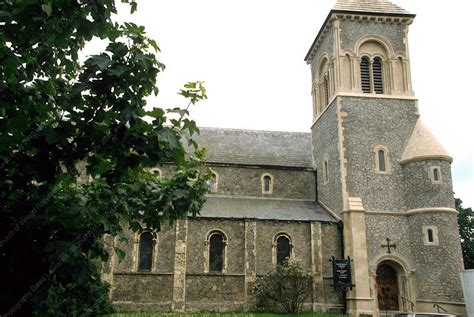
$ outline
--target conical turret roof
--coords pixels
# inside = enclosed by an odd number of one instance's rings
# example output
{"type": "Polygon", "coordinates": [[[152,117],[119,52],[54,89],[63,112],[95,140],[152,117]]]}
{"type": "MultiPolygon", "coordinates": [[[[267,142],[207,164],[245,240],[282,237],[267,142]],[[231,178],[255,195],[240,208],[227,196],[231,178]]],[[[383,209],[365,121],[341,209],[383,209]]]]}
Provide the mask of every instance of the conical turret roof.
{"type": "Polygon", "coordinates": [[[436,138],[423,123],[419,118],[414,129],[403,154],[400,163],[403,165],[414,161],[434,159],[452,162],[452,158],[443,146],[439,142],[436,138]]]}
{"type": "Polygon", "coordinates": [[[410,14],[409,12],[398,6],[394,4],[389,1],[383,0],[338,0],[333,10],[338,11],[362,12],[367,13],[397,14],[410,14]]]}

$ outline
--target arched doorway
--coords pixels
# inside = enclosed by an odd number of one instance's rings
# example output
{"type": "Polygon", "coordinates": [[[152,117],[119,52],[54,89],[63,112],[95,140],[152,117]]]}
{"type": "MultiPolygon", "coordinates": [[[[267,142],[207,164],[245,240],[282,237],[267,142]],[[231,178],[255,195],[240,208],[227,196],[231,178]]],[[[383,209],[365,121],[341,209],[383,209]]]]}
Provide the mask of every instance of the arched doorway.
{"type": "Polygon", "coordinates": [[[381,262],[377,268],[376,273],[377,296],[378,300],[378,305],[380,310],[397,311],[399,310],[399,288],[397,278],[397,273],[394,267],[386,262],[381,262]]]}

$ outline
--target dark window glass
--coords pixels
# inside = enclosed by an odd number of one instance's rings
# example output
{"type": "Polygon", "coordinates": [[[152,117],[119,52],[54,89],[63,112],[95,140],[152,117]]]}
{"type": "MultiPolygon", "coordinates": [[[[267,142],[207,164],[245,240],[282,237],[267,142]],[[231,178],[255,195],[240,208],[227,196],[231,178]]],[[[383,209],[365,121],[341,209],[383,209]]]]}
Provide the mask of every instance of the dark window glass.
{"type": "Polygon", "coordinates": [[[223,246],[224,248],[223,238],[221,234],[213,234],[210,239],[210,245],[209,264],[209,268],[210,272],[222,272],[223,264],[223,246]]]}
{"type": "Polygon", "coordinates": [[[267,175],[266,177],[265,175],[263,179],[264,183],[264,191],[266,192],[270,192],[271,177],[267,175]]]}
{"type": "Polygon", "coordinates": [[[328,162],[326,161],[324,161],[324,181],[327,182],[328,180],[328,162]]]}
{"type": "Polygon", "coordinates": [[[433,171],[433,177],[434,181],[439,181],[439,172],[438,168],[434,168],[433,171]]]}
{"type": "Polygon", "coordinates": [[[370,63],[368,57],[362,57],[360,67],[361,79],[362,91],[365,93],[370,93],[371,91],[370,76],[370,71],[369,66],[370,68],[370,63]]]}
{"type": "Polygon", "coordinates": [[[430,242],[434,242],[433,234],[433,230],[432,229],[428,229],[427,231],[428,237],[428,241],[430,242]]]}
{"type": "Polygon", "coordinates": [[[139,249],[139,265],[138,269],[141,271],[151,271],[152,266],[153,246],[153,237],[151,233],[147,232],[140,234],[139,249]]]}
{"type": "Polygon", "coordinates": [[[277,264],[281,265],[284,264],[285,260],[289,259],[290,255],[290,242],[288,238],[284,236],[281,236],[277,238],[277,264]]]}
{"type": "Polygon", "coordinates": [[[375,93],[379,94],[383,94],[383,82],[382,67],[382,63],[381,58],[377,57],[374,59],[373,66],[373,75],[374,89],[375,93]]]}
{"type": "Polygon", "coordinates": [[[383,150],[379,150],[378,152],[379,170],[381,172],[385,172],[386,170],[385,153],[383,150]]]}

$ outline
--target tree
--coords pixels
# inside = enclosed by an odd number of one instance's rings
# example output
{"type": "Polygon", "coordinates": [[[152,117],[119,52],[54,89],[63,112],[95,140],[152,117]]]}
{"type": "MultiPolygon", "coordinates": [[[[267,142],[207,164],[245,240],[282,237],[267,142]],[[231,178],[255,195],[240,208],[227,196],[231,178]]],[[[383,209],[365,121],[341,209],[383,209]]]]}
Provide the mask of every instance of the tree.
{"type": "MultiPolygon", "coordinates": [[[[155,78],[165,67],[155,56],[159,49],[155,41],[147,37],[143,27],[130,23],[118,24],[111,20],[116,11],[114,0],[43,0],[5,0],[0,2],[0,277],[2,287],[0,298],[0,313],[29,315],[86,316],[109,312],[108,286],[101,281],[97,262],[106,261],[110,255],[104,244],[103,235],[118,236],[125,225],[138,232],[144,227],[159,231],[160,223],[198,213],[204,201],[209,173],[203,166],[203,153],[191,137],[199,131],[194,122],[188,118],[188,109],[154,109],[145,112],[146,96],[159,93],[155,78]],[[95,37],[107,42],[105,51],[80,62],[78,58],[86,43],[95,37]],[[173,164],[176,172],[170,179],[157,179],[146,169],[165,164],[173,164]],[[90,182],[77,184],[78,163],[85,163],[90,182]]],[[[189,99],[188,107],[207,97],[201,82],[187,83],[179,93],[189,99]]],[[[131,11],[136,10],[136,2],[131,0],[131,11]]],[[[123,251],[115,250],[119,257],[123,257],[123,251]]]]}
{"type": "Polygon", "coordinates": [[[474,211],[470,208],[463,208],[461,199],[455,198],[455,205],[456,209],[459,213],[458,216],[458,221],[461,239],[463,256],[465,269],[474,269],[474,211]]]}
{"type": "Polygon", "coordinates": [[[287,313],[295,313],[300,312],[305,301],[310,295],[312,284],[312,279],[310,275],[306,274],[298,263],[294,261],[288,261],[281,265],[279,264],[273,269],[263,276],[258,278],[253,288],[256,296],[256,306],[261,309],[271,309],[276,305],[280,304],[287,313]]]}

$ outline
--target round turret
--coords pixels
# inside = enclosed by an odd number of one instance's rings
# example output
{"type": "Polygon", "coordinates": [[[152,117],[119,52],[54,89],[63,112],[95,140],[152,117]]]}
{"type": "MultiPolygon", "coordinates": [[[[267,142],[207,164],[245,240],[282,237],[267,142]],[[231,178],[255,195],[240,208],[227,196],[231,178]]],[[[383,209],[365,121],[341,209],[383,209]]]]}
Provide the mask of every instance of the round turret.
{"type": "Polygon", "coordinates": [[[404,182],[406,187],[406,200],[408,209],[439,208],[453,208],[454,206],[452,187],[451,170],[451,166],[452,158],[445,149],[423,123],[418,119],[414,129],[401,158],[400,163],[403,167],[404,182]]]}

